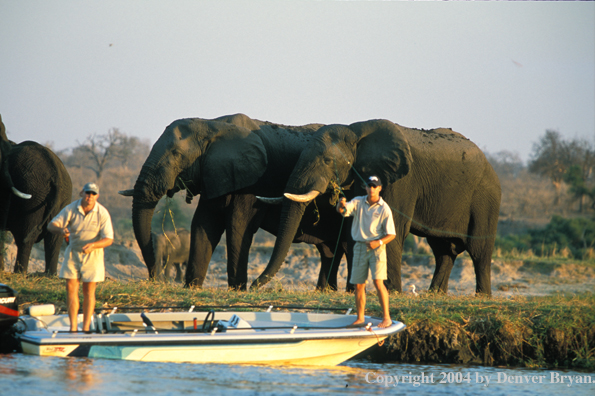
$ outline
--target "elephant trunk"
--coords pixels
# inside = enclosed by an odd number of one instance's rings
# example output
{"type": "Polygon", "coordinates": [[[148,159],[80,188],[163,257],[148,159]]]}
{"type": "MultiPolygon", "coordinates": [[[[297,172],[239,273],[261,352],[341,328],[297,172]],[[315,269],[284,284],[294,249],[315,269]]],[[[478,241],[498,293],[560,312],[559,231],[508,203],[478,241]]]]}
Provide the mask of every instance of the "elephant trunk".
{"type": "Polygon", "coordinates": [[[135,196],[133,203],[133,224],[134,234],[149,272],[149,276],[152,280],[155,275],[155,257],[153,243],[151,235],[151,223],[153,214],[156,206],[156,202],[139,202],[135,196]]]}
{"type": "Polygon", "coordinates": [[[153,279],[157,275],[155,265],[156,263],[151,232],[151,228],[152,218],[156,207],[160,199],[166,192],[163,187],[163,183],[156,183],[154,175],[157,174],[153,169],[145,166],[141,172],[134,187],[132,209],[133,230],[144,260],[149,272],[150,279],[153,279]],[[160,186],[160,188],[155,188],[150,186],[160,186]]]}
{"type": "Polygon", "coordinates": [[[309,203],[297,202],[287,199],[284,199],[277,237],[271,258],[267,266],[263,272],[251,285],[251,289],[256,289],[268,283],[275,275],[279,270],[285,259],[298,229],[306,207],[309,203]]]}

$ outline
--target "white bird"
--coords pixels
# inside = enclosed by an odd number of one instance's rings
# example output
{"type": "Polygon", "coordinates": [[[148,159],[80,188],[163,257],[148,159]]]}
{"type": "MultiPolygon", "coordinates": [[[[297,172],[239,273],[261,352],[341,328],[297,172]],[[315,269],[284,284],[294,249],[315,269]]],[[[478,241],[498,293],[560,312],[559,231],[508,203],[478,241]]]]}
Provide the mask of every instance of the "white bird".
{"type": "Polygon", "coordinates": [[[415,296],[418,296],[418,293],[416,292],[416,288],[414,284],[412,284],[408,287],[410,288],[410,293],[415,296]]]}

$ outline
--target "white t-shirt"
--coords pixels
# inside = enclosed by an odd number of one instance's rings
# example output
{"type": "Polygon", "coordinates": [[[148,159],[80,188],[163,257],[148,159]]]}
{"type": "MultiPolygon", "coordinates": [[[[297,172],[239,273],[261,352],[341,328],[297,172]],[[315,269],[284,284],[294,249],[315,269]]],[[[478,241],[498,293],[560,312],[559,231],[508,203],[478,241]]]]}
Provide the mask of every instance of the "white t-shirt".
{"type": "Polygon", "coordinates": [[[105,238],[113,239],[114,235],[111,217],[107,209],[96,201],[94,208],[89,213],[85,214],[81,206],[81,198],[64,207],[58,215],[51,221],[61,228],[67,227],[70,233],[69,242],[64,254],[64,266],[68,261],[79,266],[89,266],[104,265],[104,249],[96,249],[87,254],[83,254],[82,249],[86,244],[98,241],[105,238]]]}
{"type": "Polygon", "coordinates": [[[391,209],[381,197],[377,203],[370,205],[367,201],[367,196],[360,196],[346,203],[344,215],[346,217],[354,216],[351,233],[355,242],[367,242],[379,239],[387,235],[396,235],[391,209]]]}

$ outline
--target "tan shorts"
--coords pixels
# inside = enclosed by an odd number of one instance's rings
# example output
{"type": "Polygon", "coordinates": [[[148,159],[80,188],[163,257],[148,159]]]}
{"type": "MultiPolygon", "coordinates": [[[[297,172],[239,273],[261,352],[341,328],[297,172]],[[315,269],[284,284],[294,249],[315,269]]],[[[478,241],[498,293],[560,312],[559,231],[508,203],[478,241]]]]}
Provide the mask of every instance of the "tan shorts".
{"type": "Polygon", "coordinates": [[[66,254],[61,268],[59,277],[63,279],[78,279],[85,283],[90,282],[101,282],[105,280],[105,268],[102,255],[100,261],[95,258],[88,257],[97,251],[97,250],[87,255],[77,252],[70,252],[70,254],[66,254]]]}
{"type": "Polygon", "coordinates": [[[368,277],[368,270],[370,270],[373,279],[387,280],[387,274],[386,245],[382,245],[376,249],[368,249],[365,243],[360,242],[356,242],[354,249],[353,265],[350,280],[351,284],[364,284],[368,277]]]}

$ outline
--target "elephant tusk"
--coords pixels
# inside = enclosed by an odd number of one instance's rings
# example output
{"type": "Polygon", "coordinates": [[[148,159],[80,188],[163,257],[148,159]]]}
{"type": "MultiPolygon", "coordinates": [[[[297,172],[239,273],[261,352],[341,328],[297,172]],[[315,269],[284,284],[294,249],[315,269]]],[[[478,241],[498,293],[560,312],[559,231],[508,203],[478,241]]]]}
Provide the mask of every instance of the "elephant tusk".
{"type": "Polygon", "coordinates": [[[278,205],[282,203],[283,197],[266,197],[256,196],[257,199],[267,204],[269,204],[278,205]]]}
{"type": "Polygon", "coordinates": [[[306,194],[295,194],[285,193],[284,196],[296,202],[308,202],[314,199],[320,194],[318,191],[313,190],[306,194]]]}
{"type": "Polygon", "coordinates": [[[119,194],[123,196],[133,196],[134,190],[132,189],[127,189],[129,190],[124,190],[118,191],[119,194]]]}
{"type": "Polygon", "coordinates": [[[24,193],[20,191],[14,187],[12,187],[12,190],[15,195],[21,198],[26,199],[31,199],[32,197],[32,195],[24,193]]]}

